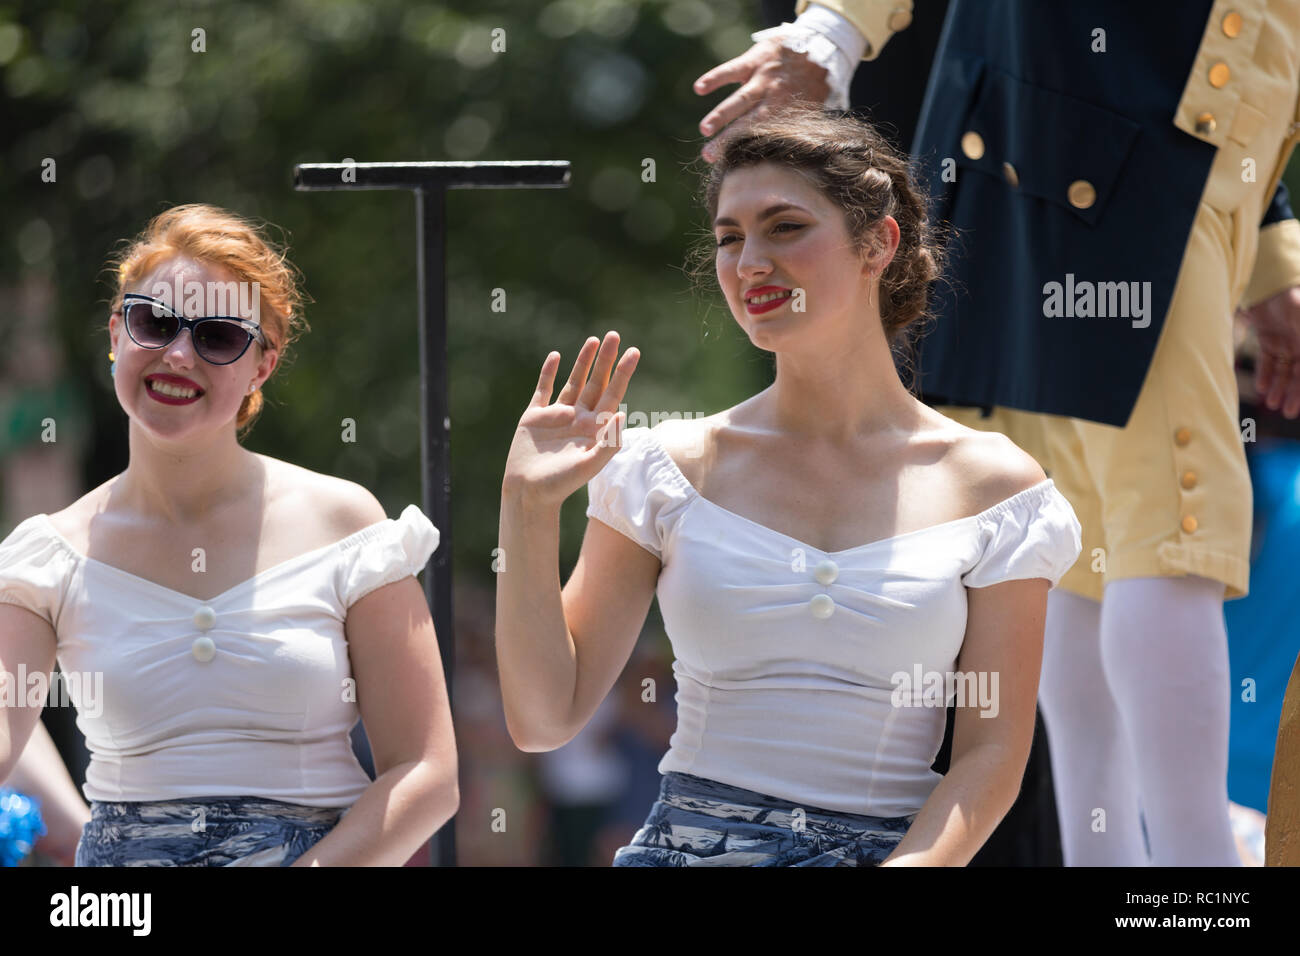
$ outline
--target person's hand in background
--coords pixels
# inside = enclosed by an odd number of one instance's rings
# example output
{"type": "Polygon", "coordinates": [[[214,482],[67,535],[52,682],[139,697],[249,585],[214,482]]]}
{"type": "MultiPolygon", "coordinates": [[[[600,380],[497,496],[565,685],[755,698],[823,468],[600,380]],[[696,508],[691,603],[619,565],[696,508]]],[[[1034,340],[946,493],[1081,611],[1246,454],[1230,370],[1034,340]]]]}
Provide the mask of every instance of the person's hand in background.
{"type": "Polygon", "coordinates": [[[716,134],[740,118],[760,118],[767,109],[800,99],[847,111],[849,82],[868,44],[859,31],[839,14],[813,3],[796,21],[753,34],[755,44],[748,51],[710,70],[697,79],[692,88],[700,96],[734,83],[743,84],[705,116],[699,127],[703,135],[713,137],[701,151],[708,163],[717,160],[716,134]]]}
{"type": "Polygon", "coordinates": [[[1300,286],[1292,286],[1238,313],[1251,328],[1259,342],[1255,386],[1261,401],[1271,410],[1281,409],[1284,416],[1291,419],[1300,416],[1300,286]]]}
{"type": "MultiPolygon", "coordinates": [[[[812,61],[807,55],[788,48],[775,38],[767,38],[758,42],[745,53],[714,68],[698,78],[693,87],[697,94],[705,95],[721,87],[735,83],[744,84],[705,116],[699,127],[702,134],[712,136],[743,115],[758,119],[767,108],[800,99],[823,102],[831,91],[826,70],[812,61]]],[[[715,138],[705,145],[701,153],[708,162],[716,160],[715,138]]]]}

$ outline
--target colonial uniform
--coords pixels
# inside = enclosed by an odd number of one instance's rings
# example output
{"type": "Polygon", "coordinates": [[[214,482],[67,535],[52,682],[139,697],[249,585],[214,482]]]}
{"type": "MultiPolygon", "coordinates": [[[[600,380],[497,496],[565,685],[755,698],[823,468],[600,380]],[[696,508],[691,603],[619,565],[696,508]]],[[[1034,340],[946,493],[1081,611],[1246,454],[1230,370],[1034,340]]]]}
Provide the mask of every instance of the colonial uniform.
{"type": "MultiPolygon", "coordinates": [[[[1082,556],[1059,586],[1098,601],[1108,579],[1196,574],[1223,582],[1227,599],[1248,591],[1252,496],[1243,447],[1233,364],[1232,313],[1300,282],[1300,230],[1279,180],[1300,129],[1300,4],[1287,0],[1161,0],[1075,5],[1024,0],[954,0],[936,57],[914,147],[940,218],[957,228],[947,282],[936,297],[937,321],[919,343],[921,392],[946,415],[972,427],[1004,432],[1039,461],[1073,505],[1085,529],[1082,556]]],[[[909,0],[825,0],[865,34],[870,59],[911,16],[909,0]]]]}

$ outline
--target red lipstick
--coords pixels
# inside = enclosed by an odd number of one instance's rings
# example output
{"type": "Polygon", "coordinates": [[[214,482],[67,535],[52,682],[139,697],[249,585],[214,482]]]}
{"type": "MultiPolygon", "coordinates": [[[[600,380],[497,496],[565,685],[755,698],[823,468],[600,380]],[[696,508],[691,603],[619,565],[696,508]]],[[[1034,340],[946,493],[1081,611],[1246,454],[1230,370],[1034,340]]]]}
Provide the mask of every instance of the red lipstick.
{"type": "Polygon", "coordinates": [[[764,286],[748,291],[745,295],[746,308],[750,315],[761,314],[780,307],[792,296],[793,292],[789,288],[774,286],[764,286]],[[762,296],[773,293],[786,293],[780,297],[760,304],[753,304],[750,299],[757,296],[762,296]]]}
{"type": "Polygon", "coordinates": [[[151,398],[163,404],[174,405],[187,405],[196,402],[204,393],[202,389],[189,379],[172,375],[159,373],[147,376],[144,381],[147,392],[151,398]],[[191,391],[195,394],[189,396],[170,394],[166,394],[154,387],[155,383],[168,386],[174,389],[191,391]]]}

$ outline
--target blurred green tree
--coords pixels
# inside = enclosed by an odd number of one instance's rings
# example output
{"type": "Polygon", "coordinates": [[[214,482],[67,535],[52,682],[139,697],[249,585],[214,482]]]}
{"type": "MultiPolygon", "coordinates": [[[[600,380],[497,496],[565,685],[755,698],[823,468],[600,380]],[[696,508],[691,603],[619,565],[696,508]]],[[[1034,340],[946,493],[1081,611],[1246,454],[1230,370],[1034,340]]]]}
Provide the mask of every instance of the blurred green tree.
{"type": "MultiPolygon", "coordinates": [[[[341,161],[567,159],[574,169],[568,190],[454,192],[449,195],[449,331],[455,567],[489,587],[504,457],[546,352],[560,350],[564,376],[584,338],[614,329],[644,354],[628,395],[629,410],[709,414],[753,392],[770,380],[770,362],[746,343],[719,300],[694,295],[682,268],[688,244],[705,226],[696,202],[698,123],[706,105],[689,86],[697,75],[747,47],[753,12],[735,0],[585,0],[412,3],[401,0],[289,0],[177,3],[30,0],[0,4],[0,73],[5,129],[0,168],[5,245],[0,282],[10,287],[34,275],[48,278],[68,367],[95,398],[87,489],[118,473],[126,464],[126,421],[109,388],[105,260],[117,244],[170,204],[208,201],[280,226],[313,300],[305,312],[312,328],[265,389],[269,405],[245,444],[251,449],[366,484],[394,516],[406,502],[420,501],[414,215],[411,199],[391,193],[303,194],[290,187],[294,163],[341,161]],[[356,442],[341,441],[343,418],[356,420],[356,442]],[[506,310],[492,311],[496,289],[504,290],[506,310]],[[54,182],[41,179],[53,159],[54,182]]],[[[577,557],[586,497],[579,494],[565,508],[565,565],[577,557]]]]}

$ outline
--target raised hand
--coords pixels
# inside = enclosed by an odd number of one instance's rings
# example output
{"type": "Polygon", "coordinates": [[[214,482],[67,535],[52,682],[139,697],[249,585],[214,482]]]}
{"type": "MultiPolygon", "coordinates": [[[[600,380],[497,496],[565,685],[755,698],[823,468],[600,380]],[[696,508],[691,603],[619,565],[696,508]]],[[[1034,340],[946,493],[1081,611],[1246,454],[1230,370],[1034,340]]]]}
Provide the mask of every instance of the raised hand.
{"type": "Polygon", "coordinates": [[[621,432],[626,416],[618,410],[639,357],[639,350],[630,347],[614,367],[620,341],[617,332],[609,331],[602,342],[594,337],[588,338],[579,353],[568,380],[554,403],[549,403],[561,357],[557,351],[549,353],[542,366],[536,390],[520,420],[508,456],[503,483],[503,493],[519,495],[534,503],[557,506],[597,475],[621,444],[621,432]]]}

